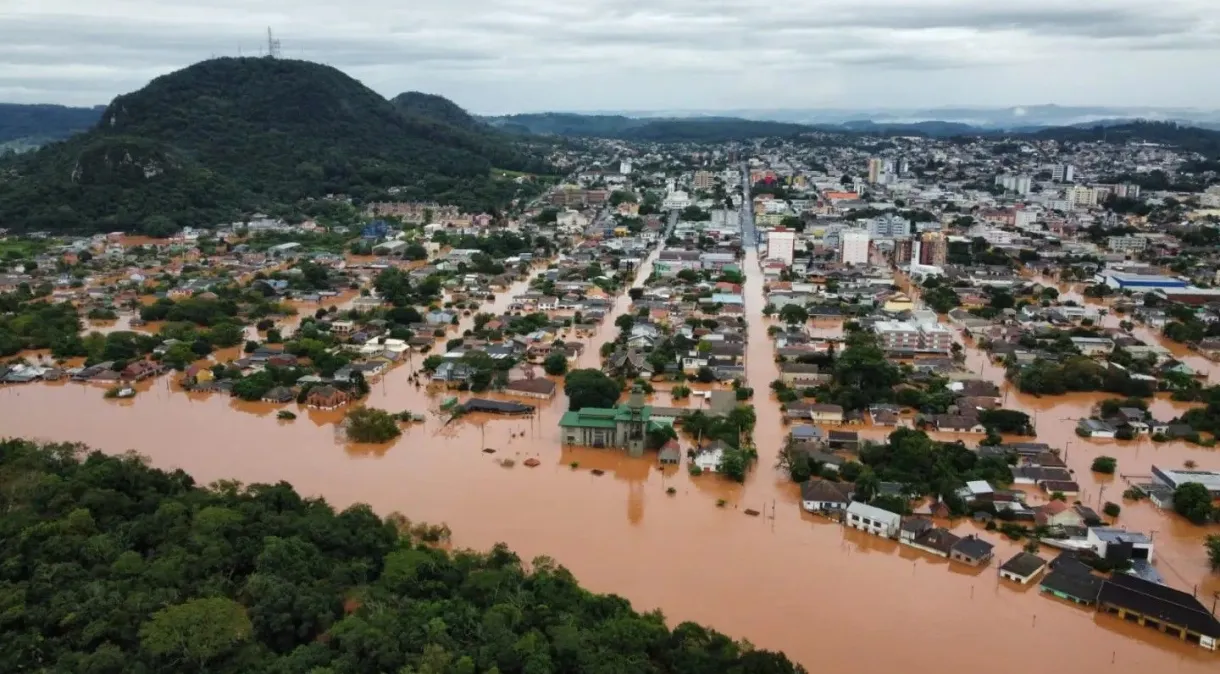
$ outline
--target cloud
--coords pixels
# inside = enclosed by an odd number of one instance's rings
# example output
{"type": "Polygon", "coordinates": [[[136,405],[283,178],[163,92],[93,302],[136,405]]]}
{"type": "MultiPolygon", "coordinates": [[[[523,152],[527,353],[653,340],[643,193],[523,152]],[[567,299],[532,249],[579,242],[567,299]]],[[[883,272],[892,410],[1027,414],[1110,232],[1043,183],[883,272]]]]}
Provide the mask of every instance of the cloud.
{"type": "Polygon", "coordinates": [[[450,0],[435,3],[365,0],[336,3],[319,0],[210,0],[204,4],[173,0],[40,0],[5,9],[0,24],[0,100],[97,104],[138,87],[153,77],[213,56],[256,55],[266,50],[266,26],[274,28],[285,57],[319,61],[340,68],[387,96],[411,89],[441,93],[476,111],[802,107],[910,107],[956,104],[1001,105],[1033,103],[1220,106],[1220,91],[1184,84],[1215,79],[1208,64],[1220,59],[1220,14],[1213,0],[1164,0],[1154,5],[1135,0],[1027,0],[1007,5],[989,0],[813,0],[771,4],[745,0],[450,0]]]}

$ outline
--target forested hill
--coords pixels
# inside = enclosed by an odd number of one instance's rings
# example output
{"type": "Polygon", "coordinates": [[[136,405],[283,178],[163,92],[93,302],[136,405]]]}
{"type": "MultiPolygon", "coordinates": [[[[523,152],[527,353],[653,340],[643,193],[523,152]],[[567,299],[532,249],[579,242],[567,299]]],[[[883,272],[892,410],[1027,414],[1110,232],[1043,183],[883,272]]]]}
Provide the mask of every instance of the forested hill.
{"type": "Polygon", "coordinates": [[[405,92],[390,101],[416,133],[429,137],[439,133],[448,145],[472,152],[486,159],[497,168],[534,173],[546,172],[548,168],[545,161],[545,144],[535,139],[514,138],[475,118],[455,103],[441,96],[416,92],[405,92]]]}
{"type": "Polygon", "coordinates": [[[0,103],[0,143],[23,139],[38,141],[61,139],[94,126],[100,117],[103,107],[86,108],[55,105],[29,105],[0,103]]]}
{"type": "Polygon", "coordinates": [[[1028,136],[1043,140],[1056,140],[1062,142],[1108,142],[1113,143],[1146,142],[1176,147],[1195,152],[1214,158],[1220,157],[1220,131],[1188,126],[1172,122],[1137,121],[1119,124],[1086,126],[1057,127],[1040,130],[1028,136]]]}
{"type": "MultiPolygon", "coordinates": [[[[0,672],[168,673],[265,673],[594,674],[662,673],[703,674],[803,674],[781,654],[749,649],[711,630],[687,622],[669,630],[658,613],[638,614],[620,597],[593,594],[581,589],[569,572],[542,558],[529,570],[503,545],[485,553],[448,553],[413,541],[402,518],[381,520],[364,505],[337,512],[321,500],[301,498],[288,484],[198,488],[187,473],[155,471],[134,456],[112,457],[65,445],[44,446],[14,439],[0,443],[0,603],[0,628],[4,635],[0,672]]],[[[429,537],[428,526],[414,526],[415,536],[429,537]]]]}
{"type": "Polygon", "coordinates": [[[309,62],[261,58],[223,58],[206,61],[156,79],[138,91],[114,99],[92,130],[13,160],[0,181],[0,226],[23,229],[121,230],[153,232],[184,225],[206,226],[235,219],[240,214],[336,193],[378,199],[388,187],[406,186],[405,198],[433,199],[477,210],[490,209],[507,201],[515,186],[491,180],[492,164],[511,164],[503,168],[536,168],[530,157],[516,155],[509,143],[490,148],[468,131],[434,120],[404,115],[389,101],[335,68],[309,62]]]}
{"type": "Polygon", "coordinates": [[[444,97],[415,91],[401,93],[390,101],[404,114],[431,119],[460,129],[473,130],[485,129],[486,125],[476,119],[455,103],[444,97]]]}

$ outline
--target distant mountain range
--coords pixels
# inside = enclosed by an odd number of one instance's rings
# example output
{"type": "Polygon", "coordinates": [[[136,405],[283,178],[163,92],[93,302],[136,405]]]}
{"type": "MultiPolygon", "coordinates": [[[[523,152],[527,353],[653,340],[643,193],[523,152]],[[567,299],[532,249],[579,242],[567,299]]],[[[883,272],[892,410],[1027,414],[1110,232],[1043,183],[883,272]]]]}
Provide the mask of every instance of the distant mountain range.
{"type": "Polygon", "coordinates": [[[100,119],[104,106],[84,108],[55,105],[25,105],[0,103],[0,147],[26,148],[61,139],[90,128],[100,119]]]}
{"type": "Polygon", "coordinates": [[[1173,122],[1204,128],[1220,129],[1220,110],[1204,110],[1184,108],[1094,106],[1062,106],[1050,104],[1000,108],[958,107],[901,109],[880,108],[828,109],[765,109],[657,111],[603,111],[587,113],[591,115],[613,115],[647,119],[730,117],[749,120],[785,122],[812,125],[854,125],[872,123],[878,125],[906,125],[940,122],[974,129],[1019,131],[1058,126],[1111,125],[1137,120],[1173,122]]]}
{"type": "MultiPolygon", "coordinates": [[[[1200,121],[1133,119],[1110,117],[1071,124],[1028,124],[1007,127],[970,124],[961,121],[858,119],[835,122],[800,122],[756,119],[718,115],[674,117],[562,113],[535,113],[482,118],[489,124],[502,130],[520,133],[576,137],[589,137],[651,142],[722,142],[774,136],[793,136],[815,132],[888,136],[913,135],[936,137],[974,137],[1052,139],[1067,142],[1107,141],[1114,142],[1142,141],[1178,147],[1213,157],[1220,154],[1220,123],[1200,121]]],[[[1115,112],[1104,108],[1058,108],[1054,106],[1041,106],[1033,115],[1023,113],[1022,118],[1051,119],[1053,110],[1069,110],[1076,120],[1085,109],[1099,114],[1115,112]]],[[[947,110],[956,114],[979,111],[947,110]]]]}

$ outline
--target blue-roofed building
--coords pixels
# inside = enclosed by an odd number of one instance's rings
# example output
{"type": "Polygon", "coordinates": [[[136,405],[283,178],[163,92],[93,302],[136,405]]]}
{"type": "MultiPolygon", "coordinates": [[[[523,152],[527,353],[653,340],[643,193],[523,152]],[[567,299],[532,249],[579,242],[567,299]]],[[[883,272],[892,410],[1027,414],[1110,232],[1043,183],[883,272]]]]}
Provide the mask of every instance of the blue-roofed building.
{"type": "Polygon", "coordinates": [[[1105,284],[1112,288],[1120,290],[1149,291],[1160,289],[1178,289],[1185,288],[1189,285],[1186,281],[1168,276],[1156,275],[1137,274],[1113,271],[1103,271],[1097,275],[1105,284]]]}

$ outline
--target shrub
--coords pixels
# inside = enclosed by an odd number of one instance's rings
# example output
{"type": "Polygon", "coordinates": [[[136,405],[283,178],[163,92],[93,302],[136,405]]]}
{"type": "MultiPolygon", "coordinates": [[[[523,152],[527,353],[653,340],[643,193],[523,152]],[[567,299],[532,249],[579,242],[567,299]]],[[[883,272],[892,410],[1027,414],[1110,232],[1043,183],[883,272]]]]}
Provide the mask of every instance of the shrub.
{"type": "Polygon", "coordinates": [[[1103,513],[1109,517],[1113,518],[1117,518],[1121,512],[1121,508],[1118,504],[1111,502],[1106,502],[1103,508],[1103,513]]]}

